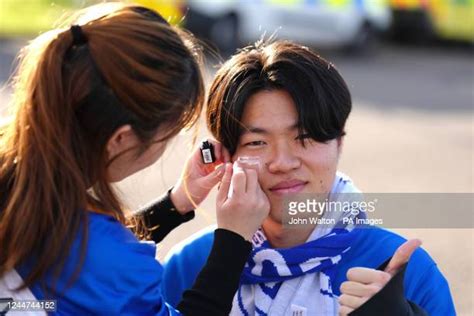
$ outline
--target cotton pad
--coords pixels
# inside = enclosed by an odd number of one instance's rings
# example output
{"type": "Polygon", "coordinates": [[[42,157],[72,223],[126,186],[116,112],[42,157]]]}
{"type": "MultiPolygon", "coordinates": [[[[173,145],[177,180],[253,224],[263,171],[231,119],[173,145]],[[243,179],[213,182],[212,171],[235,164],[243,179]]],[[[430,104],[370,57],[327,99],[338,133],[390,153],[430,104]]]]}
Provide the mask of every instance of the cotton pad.
{"type": "MultiPolygon", "coordinates": [[[[242,156],[237,158],[233,165],[233,173],[244,172],[244,168],[249,168],[254,169],[258,172],[260,168],[260,159],[259,157],[251,156],[242,156]]],[[[233,193],[233,181],[231,181],[231,182],[228,193],[228,198],[231,198],[233,193]]]]}

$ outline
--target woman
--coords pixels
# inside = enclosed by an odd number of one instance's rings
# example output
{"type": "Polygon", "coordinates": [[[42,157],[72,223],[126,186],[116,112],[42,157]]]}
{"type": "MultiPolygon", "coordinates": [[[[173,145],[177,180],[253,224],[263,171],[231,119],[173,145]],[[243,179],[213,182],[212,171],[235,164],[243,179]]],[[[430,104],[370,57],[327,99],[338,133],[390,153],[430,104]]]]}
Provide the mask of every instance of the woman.
{"type": "MultiPolygon", "coordinates": [[[[159,315],[182,313],[188,315],[218,315],[228,313],[243,265],[251,249],[249,240],[269,211],[268,201],[258,186],[255,173],[241,169],[232,172],[232,165],[228,164],[210,173],[206,173],[197,153],[190,158],[182,179],[159,200],[129,222],[111,185],[152,164],[162,155],[167,142],[183,128],[192,126],[199,117],[203,102],[203,83],[198,63],[198,51],[189,37],[171,26],[155,12],[141,7],[118,4],[102,4],[83,10],[74,26],[45,33],[33,41],[24,51],[15,84],[15,120],[2,135],[0,181],[1,197],[0,220],[0,283],[9,293],[6,297],[31,297],[56,300],[58,314],[159,315]],[[221,184],[218,192],[216,241],[208,262],[192,289],[186,293],[177,311],[171,308],[162,300],[160,288],[162,268],[154,258],[155,245],[140,242],[124,225],[128,221],[139,235],[146,234],[158,242],[173,228],[193,217],[193,204],[202,201],[219,180],[221,184]],[[234,186],[233,198],[227,198],[231,179],[234,186]]],[[[229,160],[219,144],[215,143],[217,158],[223,161],[229,160]]]]}

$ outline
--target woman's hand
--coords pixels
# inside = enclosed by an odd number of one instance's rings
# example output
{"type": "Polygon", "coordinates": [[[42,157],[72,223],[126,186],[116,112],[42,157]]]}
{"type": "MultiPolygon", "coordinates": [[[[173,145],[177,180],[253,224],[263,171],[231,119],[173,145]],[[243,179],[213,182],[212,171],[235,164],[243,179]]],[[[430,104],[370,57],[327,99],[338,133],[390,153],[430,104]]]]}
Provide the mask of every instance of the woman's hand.
{"type": "Polygon", "coordinates": [[[372,297],[383,288],[405,263],[407,263],[415,250],[421,245],[421,241],[417,239],[413,239],[407,241],[398,248],[384,271],[360,267],[352,268],[348,270],[347,275],[348,281],[343,282],[340,287],[341,295],[339,298],[340,307],[339,312],[339,316],[345,316],[358,308],[372,297]]]}
{"type": "Polygon", "coordinates": [[[171,199],[178,211],[183,214],[195,208],[205,199],[213,187],[221,180],[224,173],[223,163],[230,161],[230,156],[228,152],[221,144],[214,140],[207,140],[214,146],[214,150],[216,161],[213,165],[222,164],[214,170],[210,170],[209,165],[203,163],[200,150],[198,147],[188,159],[181,177],[173,188],[171,194],[171,199]]]}
{"type": "Polygon", "coordinates": [[[225,167],[225,172],[220,186],[218,192],[216,204],[216,214],[218,227],[232,231],[240,235],[247,240],[251,240],[252,236],[261,225],[264,219],[268,216],[270,209],[270,204],[268,198],[262,190],[258,182],[257,170],[252,168],[246,168],[238,167],[233,170],[233,165],[229,162],[225,167]],[[228,194],[229,190],[233,190],[231,195],[228,194]]]}

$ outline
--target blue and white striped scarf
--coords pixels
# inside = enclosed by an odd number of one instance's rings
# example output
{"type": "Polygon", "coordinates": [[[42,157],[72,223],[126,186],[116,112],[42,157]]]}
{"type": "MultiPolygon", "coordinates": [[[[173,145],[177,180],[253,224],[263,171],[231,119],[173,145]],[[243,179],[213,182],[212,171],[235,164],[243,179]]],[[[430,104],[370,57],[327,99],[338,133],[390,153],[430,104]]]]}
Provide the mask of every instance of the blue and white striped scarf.
{"type": "MultiPolygon", "coordinates": [[[[307,242],[292,248],[272,249],[262,229],[257,231],[253,239],[253,250],[247,262],[242,275],[241,284],[234,298],[232,311],[229,315],[273,315],[289,315],[293,316],[318,315],[337,315],[339,306],[337,298],[333,293],[331,282],[338,263],[349,249],[357,231],[353,225],[342,225],[342,217],[362,217],[364,213],[357,215],[332,212],[328,214],[324,214],[322,218],[336,218],[336,227],[316,227],[311,234],[307,242]]],[[[359,190],[354,186],[350,178],[338,172],[329,196],[329,201],[337,201],[349,196],[341,193],[353,193],[360,194],[359,190]]]]}

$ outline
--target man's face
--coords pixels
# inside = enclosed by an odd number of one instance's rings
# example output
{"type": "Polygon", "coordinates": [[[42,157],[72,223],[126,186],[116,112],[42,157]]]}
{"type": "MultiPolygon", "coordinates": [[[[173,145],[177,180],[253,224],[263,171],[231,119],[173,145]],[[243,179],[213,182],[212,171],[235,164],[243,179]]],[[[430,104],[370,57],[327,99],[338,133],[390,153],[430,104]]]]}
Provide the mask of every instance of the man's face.
{"type": "Polygon", "coordinates": [[[329,193],[335,176],[340,149],[340,140],[331,140],[325,144],[314,141],[299,134],[297,125],[298,117],[295,105],[290,95],[284,90],[259,91],[250,97],[246,104],[242,118],[242,122],[246,129],[240,137],[233,159],[234,161],[243,156],[258,157],[260,161],[259,182],[271,203],[270,219],[282,223],[282,205],[285,195],[299,193],[329,193]],[[299,140],[303,136],[305,148],[299,140]]]}

